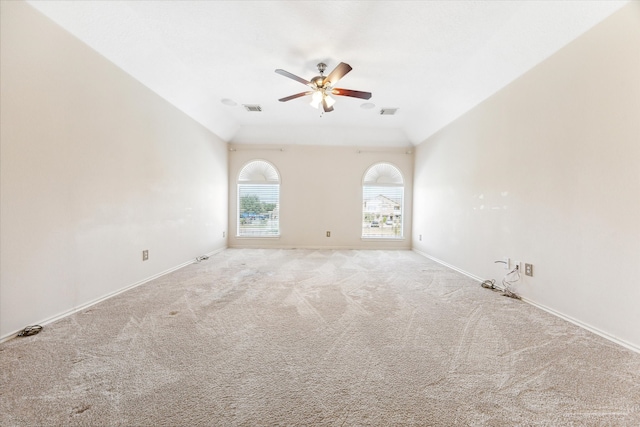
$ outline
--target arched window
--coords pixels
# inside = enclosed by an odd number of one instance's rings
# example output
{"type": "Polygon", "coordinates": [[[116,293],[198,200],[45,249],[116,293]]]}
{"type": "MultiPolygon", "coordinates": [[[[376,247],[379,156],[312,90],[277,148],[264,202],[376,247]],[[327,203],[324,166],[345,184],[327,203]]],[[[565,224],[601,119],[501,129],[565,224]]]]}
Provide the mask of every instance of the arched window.
{"type": "Polygon", "coordinates": [[[245,165],[241,170],[238,178],[237,191],[237,236],[252,237],[279,236],[279,194],[280,178],[276,169],[271,163],[261,160],[255,160],[245,165]]]}
{"type": "Polygon", "coordinates": [[[363,179],[362,238],[402,238],[403,234],[403,204],[404,182],[401,172],[398,168],[388,163],[378,163],[371,166],[366,172],[363,179]]]}

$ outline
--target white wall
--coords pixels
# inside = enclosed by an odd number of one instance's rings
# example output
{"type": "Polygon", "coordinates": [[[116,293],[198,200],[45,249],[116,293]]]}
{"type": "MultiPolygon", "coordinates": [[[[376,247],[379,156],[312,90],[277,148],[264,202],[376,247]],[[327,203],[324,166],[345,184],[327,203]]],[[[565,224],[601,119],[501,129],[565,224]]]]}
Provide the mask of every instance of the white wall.
{"type": "Polygon", "coordinates": [[[413,240],[415,249],[478,277],[501,279],[504,270],[492,262],[506,256],[534,264],[534,277],[524,279],[516,290],[527,299],[640,350],[640,153],[640,3],[633,2],[419,146],[416,153],[413,240]]]}
{"type": "Polygon", "coordinates": [[[42,322],[180,265],[200,255],[225,247],[227,241],[221,237],[227,227],[228,151],[225,143],[24,3],[2,1],[1,6],[1,223],[0,337],[5,337],[29,324],[42,322]],[[141,262],[142,249],[150,250],[150,261],[141,262]]]}
{"type": "Polygon", "coordinates": [[[238,144],[230,154],[229,171],[229,192],[230,196],[229,211],[229,247],[327,248],[388,248],[409,249],[411,232],[413,154],[407,154],[407,148],[379,148],[294,145],[268,146],[264,147],[238,144]],[[237,224],[237,179],[241,168],[249,162],[256,159],[267,160],[277,168],[281,176],[280,197],[280,237],[275,239],[236,238],[237,224]],[[404,239],[390,241],[366,239],[361,239],[362,211],[362,178],[368,167],[379,162],[387,162],[399,167],[405,181],[404,222],[404,239]],[[331,237],[326,238],[326,231],[331,231],[331,237]]]}

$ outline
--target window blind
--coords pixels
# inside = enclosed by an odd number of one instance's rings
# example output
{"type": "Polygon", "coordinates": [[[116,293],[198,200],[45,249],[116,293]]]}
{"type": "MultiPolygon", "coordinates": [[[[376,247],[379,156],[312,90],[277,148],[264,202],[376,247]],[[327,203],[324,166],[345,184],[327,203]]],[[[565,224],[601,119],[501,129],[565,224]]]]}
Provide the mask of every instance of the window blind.
{"type": "Polygon", "coordinates": [[[256,237],[265,236],[279,236],[279,184],[238,184],[238,227],[237,236],[252,236],[256,237]]]}

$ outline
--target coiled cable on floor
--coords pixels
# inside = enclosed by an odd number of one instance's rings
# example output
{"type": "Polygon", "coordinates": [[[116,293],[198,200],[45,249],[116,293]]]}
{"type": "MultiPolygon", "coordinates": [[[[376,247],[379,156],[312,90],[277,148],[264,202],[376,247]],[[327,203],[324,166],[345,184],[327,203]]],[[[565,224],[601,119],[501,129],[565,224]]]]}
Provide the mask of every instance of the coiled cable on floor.
{"type": "Polygon", "coordinates": [[[502,295],[510,297],[516,299],[520,299],[522,298],[511,290],[511,286],[521,279],[519,267],[517,264],[516,267],[504,276],[502,280],[503,291],[502,295]]]}
{"type": "MultiPolygon", "coordinates": [[[[498,287],[493,279],[483,281],[480,285],[484,288],[490,289],[497,292],[501,292],[501,295],[520,300],[522,298],[511,290],[511,286],[516,283],[520,279],[520,275],[519,266],[517,266],[505,275],[502,280],[502,287],[498,287]]],[[[504,261],[496,261],[496,263],[502,262],[504,261]]]]}
{"type": "Polygon", "coordinates": [[[20,337],[27,336],[29,336],[34,335],[38,333],[42,330],[42,326],[38,325],[33,325],[31,326],[27,326],[16,335],[20,337]]]}
{"type": "Polygon", "coordinates": [[[494,290],[498,290],[495,286],[495,280],[491,279],[492,280],[486,280],[481,283],[481,286],[488,289],[494,290]]]}

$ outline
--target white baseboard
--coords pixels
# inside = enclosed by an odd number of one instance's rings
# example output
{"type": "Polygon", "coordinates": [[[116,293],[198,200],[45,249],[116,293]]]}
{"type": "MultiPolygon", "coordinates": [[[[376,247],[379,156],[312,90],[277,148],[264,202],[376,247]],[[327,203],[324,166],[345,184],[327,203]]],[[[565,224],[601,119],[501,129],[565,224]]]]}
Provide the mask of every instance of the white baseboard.
{"type": "Polygon", "coordinates": [[[609,334],[583,322],[545,306],[522,296],[522,301],[534,306],[551,314],[561,318],[582,328],[602,337],[637,353],[640,353],[640,347],[609,334]]]}
{"type": "MultiPolygon", "coordinates": [[[[39,325],[44,326],[68,316],[86,309],[94,305],[141,285],[180,269],[195,262],[195,259],[183,263],[179,265],[110,293],[64,312],[34,323],[39,325]]],[[[523,297],[522,301],[558,317],[637,353],[640,353],[640,347],[621,339],[611,335],[592,326],[529,299],[523,297]]],[[[414,252],[444,266],[460,273],[479,282],[486,280],[421,251],[414,249],[410,249],[414,252]]],[[[0,343],[4,342],[15,337],[19,333],[19,329],[0,338],[0,343]]],[[[298,247],[298,249],[349,249],[340,247],[298,247]]],[[[221,252],[227,248],[225,247],[210,252],[204,255],[209,257],[221,252]]],[[[294,248],[273,248],[276,249],[296,249],[294,248]]],[[[361,250],[366,248],[348,248],[361,250]]]]}
{"type": "Polygon", "coordinates": [[[452,265],[445,262],[428,254],[418,250],[414,248],[412,251],[417,253],[427,258],[432,260],[437,263],[456,271],[464,275],[480,282],[482,282],[486,279],[481,278],[452,265]]]}
{"type": "MultiPolygon", "coordinates": [[[[100,297],[53,316],[47,318],[37,322],[31,323],[44,326],[68,316],[86,309],[94,305],[120,294],[146,283],[180,269],[197,261],[195,259],[180,264],[167,270],[144,279],[135,283],[129,285],[100,297]]],[[[0,343],[4,342],[17,336],[20,330],[18,330],[0,337],[0,343]]],[[[204,255],[211,256],[226,249],[226,247],[218,249],[204,255]]]]}
{"type": "Polygon", "coordinates": [[[380,245],[381,246],[371,246],[367,245],[357,246],[324,246],[286,245],[267,246],[261,245],[230,245],[229,249],[269,249],[292,250],[296,249],[315,250],[411,250],[411,247],[392,247],[380,245]]]}
{"type": "MultiPolygon", "coordinates": [[[[611,335],[590,325],[584,323],[567,315],[550,308],[524,297],[520,297],[522,301],[562,319],[602,337],[612,342],[622,346],[637,353],[640,353],[640,347],[624,340],[611,335]]],[[[486,279],[484,279],[474,275],[421,251],[414,248],[413,251],[437,263],[456,271],[481,283],[486,279]]]]}

